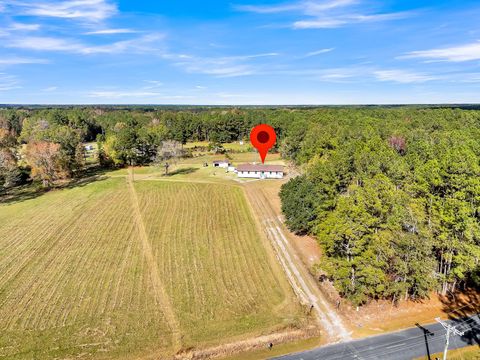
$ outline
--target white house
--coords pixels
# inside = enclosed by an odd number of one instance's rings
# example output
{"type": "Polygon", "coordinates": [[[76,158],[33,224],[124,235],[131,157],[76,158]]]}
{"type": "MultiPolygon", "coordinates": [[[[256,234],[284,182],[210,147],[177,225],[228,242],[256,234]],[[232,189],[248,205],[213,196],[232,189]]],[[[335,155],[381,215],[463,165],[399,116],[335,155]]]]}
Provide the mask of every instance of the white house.
{"type": "Polygon", "coordinates": [[[243,178],[273,179],[279,179],[283,178],[284,174],[284,167],[280,165],[246,164],[242,164],[237,167],[237,176],[243,178]]]}

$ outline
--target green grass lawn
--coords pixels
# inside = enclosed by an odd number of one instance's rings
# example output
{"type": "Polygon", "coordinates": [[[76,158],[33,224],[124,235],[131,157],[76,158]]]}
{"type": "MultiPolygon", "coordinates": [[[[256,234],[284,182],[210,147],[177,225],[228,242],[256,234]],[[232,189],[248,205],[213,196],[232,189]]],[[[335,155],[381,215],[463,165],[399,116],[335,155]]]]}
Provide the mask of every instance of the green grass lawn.
{"type": "MultiPolygon", "coordinates": [[[[480,360],[480,350],[479,346],[475,345],[474,346],[470,346],[458,349],[448,351],[448,360],[480,360]]],[[[430,354],[430,358],[433,359],[437,358],[443,359],[443,352],[441,353],[430,354]]],[[[422,357],[415,359],[418,360],[426,359],[426,355],[425,357],[422,357]]]]}
{"type": "MultiPolygon", "coordinates": [[[[248,140],[243,142],[243,144],[240,144],[240,141],[238,141],[230,143],[225,143],[221,145],[226,149],[226,150],[234,152],[245,152],[252,151],[252,147],[249,141],[248,140]]],[[[199,147],[208,148],[208,147],[210,143],[207,141],[198,141],[194,142],[189,142],[183,146],[186,149],[192,149],[196,147],[199,147]]]]}

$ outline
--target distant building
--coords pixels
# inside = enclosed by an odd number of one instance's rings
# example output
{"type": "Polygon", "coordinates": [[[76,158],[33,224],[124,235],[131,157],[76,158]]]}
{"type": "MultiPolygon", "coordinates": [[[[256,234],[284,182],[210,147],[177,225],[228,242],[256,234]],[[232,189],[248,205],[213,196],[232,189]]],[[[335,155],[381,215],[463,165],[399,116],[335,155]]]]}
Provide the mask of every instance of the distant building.
{"type": "Polygon", "coordinates": [[[217,161],[213,161],[213,166],[216,167],[227,168],[232,165],[231,164],[228,160],[215,160],[217,161]]]}
{"type": "Polygon", "coordinates": [[[94,149],[93,145],[85,145],[85,149],[86,151],[90,151],[94,150],[94,149]]]}
{"type": "Polygon", "coordinates": [[[280,179],[284,177],[284,167],[280,165],[244,164],[242,164],[237,167],[237,176],[243,178],[273,179],[280,179]]]}

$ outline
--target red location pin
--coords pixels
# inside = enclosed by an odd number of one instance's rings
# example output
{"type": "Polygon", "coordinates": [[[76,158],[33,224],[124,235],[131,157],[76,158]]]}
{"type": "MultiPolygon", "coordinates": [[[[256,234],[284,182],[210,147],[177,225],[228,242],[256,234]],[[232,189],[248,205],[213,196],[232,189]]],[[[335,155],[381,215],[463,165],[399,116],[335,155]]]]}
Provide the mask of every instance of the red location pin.
{"type": "Polygon", "coordinates": [[[263,164],[269,149],[273,147],[276,141],[276,134],[274,128],[266,124],[262,124],[253,128],[250,134],[250,138],[252,145],[259,151],[261,158],[263,164]]]}

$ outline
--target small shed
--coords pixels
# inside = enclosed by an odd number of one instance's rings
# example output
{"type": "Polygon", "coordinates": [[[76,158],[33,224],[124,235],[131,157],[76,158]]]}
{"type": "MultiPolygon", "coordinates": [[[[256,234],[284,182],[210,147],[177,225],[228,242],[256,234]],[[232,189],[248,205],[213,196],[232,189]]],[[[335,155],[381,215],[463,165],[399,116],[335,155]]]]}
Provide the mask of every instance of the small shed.
{"type": "Polygon", "coordinates": [[[213,161],[213,166],[216,167],[227,168],[232,165],[231,164],[230,161],[225,159],[226,160],[219,160],[213,161]]]}

